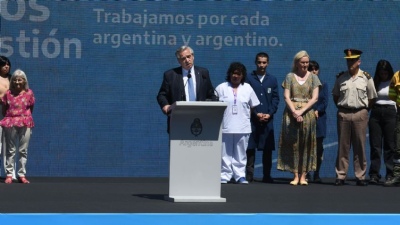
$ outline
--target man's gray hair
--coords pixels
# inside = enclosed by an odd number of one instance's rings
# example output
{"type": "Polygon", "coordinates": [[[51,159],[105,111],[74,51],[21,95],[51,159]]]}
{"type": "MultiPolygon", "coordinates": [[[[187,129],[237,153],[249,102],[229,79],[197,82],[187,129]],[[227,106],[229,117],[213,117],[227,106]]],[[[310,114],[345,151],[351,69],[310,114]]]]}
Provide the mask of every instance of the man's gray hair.
{"type": "Polygon", "coordinates": [[[192,48],[188,46],[182,46],[178,48],[175,53],[176,56],[179,60],[179,57],[180,53],[186,50],[187,49],[189,49],[192,55],[194,55],[194,52],[192,48]]]}

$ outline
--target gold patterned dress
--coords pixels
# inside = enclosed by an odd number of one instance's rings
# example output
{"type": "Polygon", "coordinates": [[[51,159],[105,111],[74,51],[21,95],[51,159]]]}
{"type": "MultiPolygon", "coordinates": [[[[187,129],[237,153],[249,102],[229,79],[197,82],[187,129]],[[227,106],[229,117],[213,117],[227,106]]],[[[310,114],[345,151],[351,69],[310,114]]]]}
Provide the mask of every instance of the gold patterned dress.
{"type": "MultiPolygon", "coordinates": [[[[295,173],[302,173],[316,170],[316,149],[317,145],[316,136],[316,119],[313,108],[307,111],[303,114],[303,122],[297,122],[289,108],[285,107],[282,120],[282,125],[279,143],[277,170],[288,171],[295,173]]],[[[293,73],[289,73],[286,77],[282,84],[282,88],[290,90],[290,96],[294,106],[298,109],[305,105],[312,96],[313,90],[322,85],[316,74],[310,74],[307,79],[303,84],[300,84],[293,73]]]]}

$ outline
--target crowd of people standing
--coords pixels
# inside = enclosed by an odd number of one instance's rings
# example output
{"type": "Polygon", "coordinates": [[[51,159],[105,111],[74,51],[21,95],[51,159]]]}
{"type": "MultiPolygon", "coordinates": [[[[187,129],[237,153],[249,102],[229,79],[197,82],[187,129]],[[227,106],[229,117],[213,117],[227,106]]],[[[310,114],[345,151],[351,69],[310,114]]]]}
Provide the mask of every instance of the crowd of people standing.
{"type": "MultiPolygon", "coordinates": [[[[357,187],[370,184],[380,184],[382,176],[380,170],[382,158],[386,169],[384,186],[400,186],[400,114],[397,109],[400,105],[400,73],[394,73],[389,61],[379,60],[373,77],[360,68],[362,51],[355,49],[344,49],[347,69],[337,75],[333,88],[329,89],[327,82],[321,79],[319,64],[309,56],[306,51],[300,51],[294,55],[292,67],[281,84],[285,106],[281,123],[281,130],[279,135],[277,169],[293,173],[293,178],[289,183],[293,185],[306,185],[310,182],[321,183],[320,172],[324,151],[323,141],[326,137],[327,123],[326,111],[331,93],[334,104],[337,108],[337,122],[338,144],[335,168],[336,178],[334,185],[341,186],[345,184],[348,177],[348,172],[351,149],[353,153],[353,164],[357,187]],[[366,147],[368,126],[370,131],[369,140],[371,149],[370,154],[369,181],[367,177],[367,162],[366,147]]],[[[184,85],[192,78],[186,74],[194,74],[204,71],[205,76],[197,76],[193,81],[197,83],[194,93],[203,96],[195,100],[217,99],[227,103],[222,123],[222,138],[221,183],[232,183],[247,184],[254,181],[273,183],[275,179],[271,176],[272,162],[272,153],[275,149],[274,117],[280,102],[278,80],[267,71],[270,58],[266,52],[259,52],[255,57],[255,70],[249,72],[241,62],[233,62],[228,68],[224,82],[218,85],[214,91],[207,69],[194,66],[194,50],[188,46],[182,46],[176,52],[177,59],[181,66],[165,72],[157,98],[160,107],[165,114],[170,114],[168,108],[176,101],[192,101],[188,97],[192,91],[190,85],[184,85]],[[263,177],[258,181],[254,176],[256,151],[262,151],[263,177]]]]}

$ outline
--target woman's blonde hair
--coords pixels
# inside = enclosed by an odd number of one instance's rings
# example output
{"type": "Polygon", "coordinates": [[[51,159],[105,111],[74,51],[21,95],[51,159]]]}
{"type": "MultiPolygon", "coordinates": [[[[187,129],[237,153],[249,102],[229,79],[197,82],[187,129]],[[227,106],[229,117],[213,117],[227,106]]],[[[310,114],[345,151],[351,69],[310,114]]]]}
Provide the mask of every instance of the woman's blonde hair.
{"type": "Polygon", "coordinates": [[[306,57],[310,58],[310,57],[306,51],[305,50],[301,50],[303,51],[300,51],[294,56],[291,72],[295,73],[297,70],[296,65],[299,60],[304,57],[306,57]]]}

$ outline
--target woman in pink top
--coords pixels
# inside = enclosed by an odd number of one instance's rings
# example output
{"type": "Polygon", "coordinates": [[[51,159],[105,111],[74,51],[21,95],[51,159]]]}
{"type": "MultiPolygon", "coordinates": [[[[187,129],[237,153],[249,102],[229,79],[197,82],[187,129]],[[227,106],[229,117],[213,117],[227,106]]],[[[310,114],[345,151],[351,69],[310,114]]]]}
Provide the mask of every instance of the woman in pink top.
{"type": "Polygon", "coordinates": [[[7,176],[5,180],[7,184],[12,183],[12,176],[14,169],[14,158],[18,146],[18,149],[20,158],[19,163],[18,178],[21,183],[29,183],[25,176],[26,172],[26,167],[28,147],[31,134],[34,124],[32,116],[32,113],[35,101],[34,95],[32,91],[29,87],[27,78],[24,72],[18,69],[12,75],[10,81],[10,88],[2,98],[1,100],[4,118],[0,121],[0,125],[2,126],[5,137],[6,151],[6,169],[7,176]]]}

